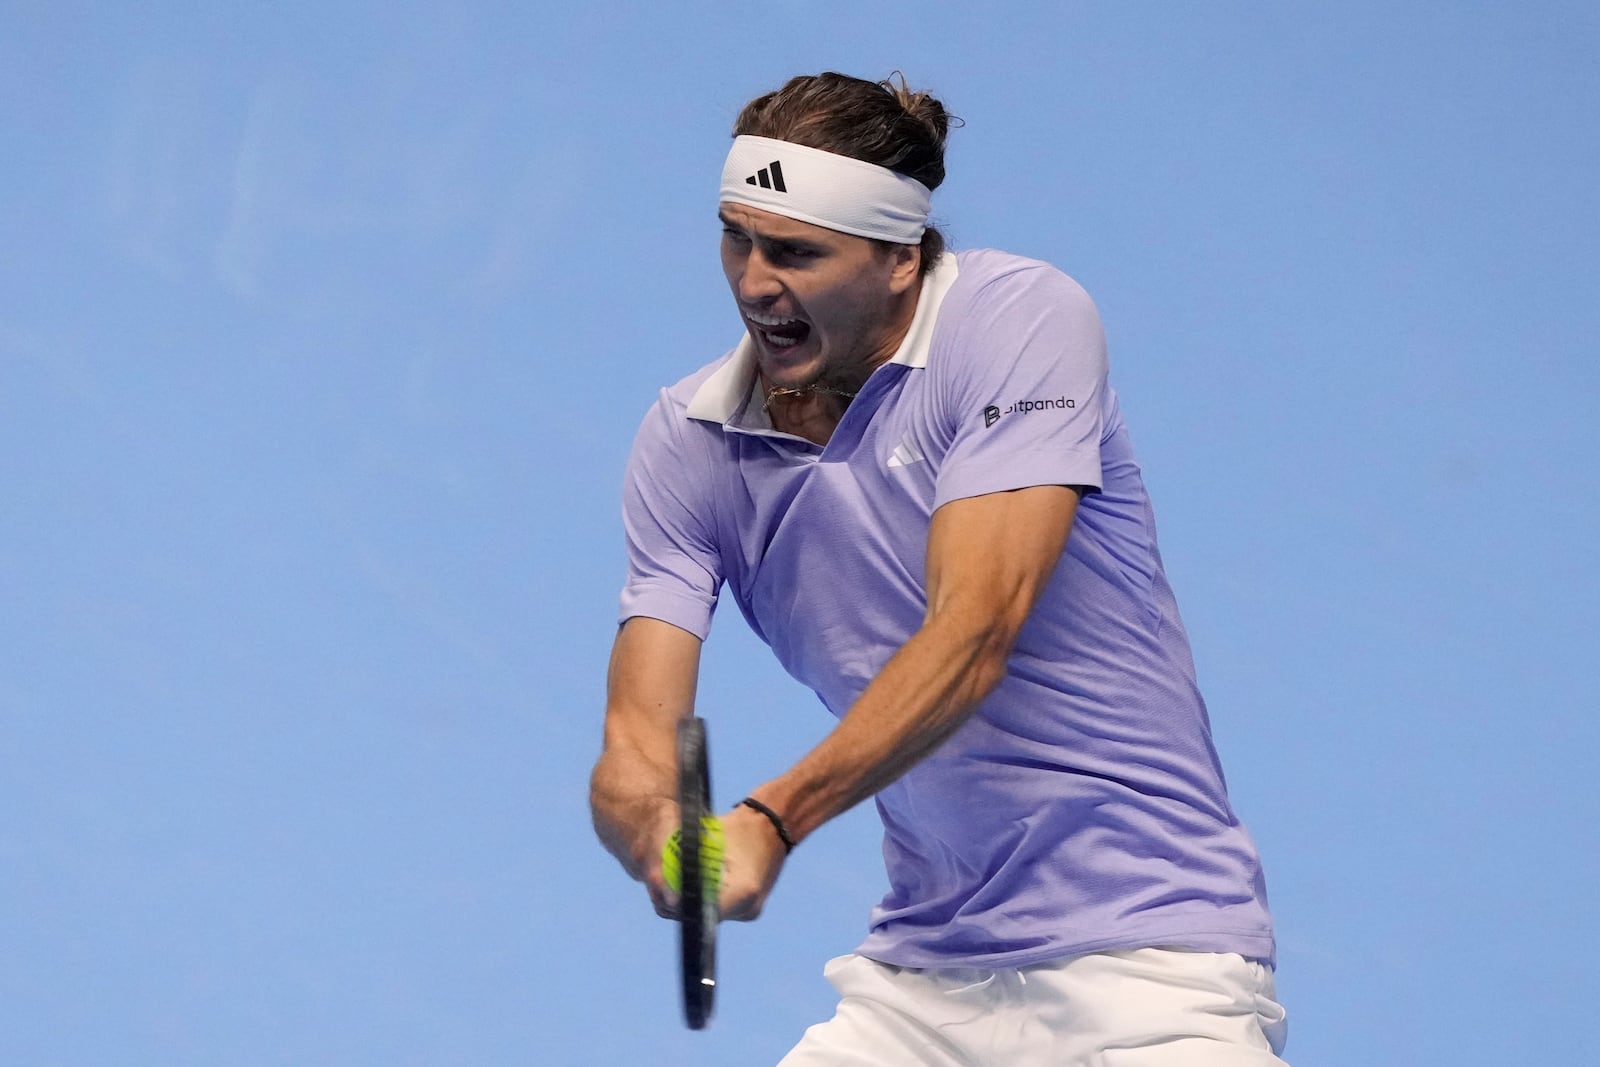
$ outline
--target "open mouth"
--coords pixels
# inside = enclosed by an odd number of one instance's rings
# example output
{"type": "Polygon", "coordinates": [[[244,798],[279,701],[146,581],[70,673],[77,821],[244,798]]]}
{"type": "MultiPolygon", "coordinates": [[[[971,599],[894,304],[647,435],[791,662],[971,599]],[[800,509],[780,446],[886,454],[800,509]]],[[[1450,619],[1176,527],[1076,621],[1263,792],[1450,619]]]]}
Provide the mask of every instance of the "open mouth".
{"type": "Polygon", "coordinates": [[[792,347],[801,344],[810,333],[810,325],[801,320],[791,319],[746,312],[746,317],[764,343],[772,348],[781,349],[792,347]]]}

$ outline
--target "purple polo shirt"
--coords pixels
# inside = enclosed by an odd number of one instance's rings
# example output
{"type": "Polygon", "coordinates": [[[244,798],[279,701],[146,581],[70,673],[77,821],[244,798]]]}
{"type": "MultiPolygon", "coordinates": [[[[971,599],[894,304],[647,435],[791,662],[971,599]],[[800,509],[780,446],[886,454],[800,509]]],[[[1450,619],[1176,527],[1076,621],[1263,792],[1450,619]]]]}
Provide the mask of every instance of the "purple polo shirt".
{"type": "Polygon", "coordinates": [[[1103,335],[1093,303],[1076,283],[1049,265],[993,251],[946,255],[924,283],[915,319],[898,353],[872,375],[824,447],[773,430],[756,394],[749,341],[662,393],[636,438],[623,493],[629,564],[620,617],[656,617],[705,638],[723,585],[786,669],[840,716],[923,621],[926,607],[924,561],[930,516],[949,500],[1037,485],[1086,486],[1062,560],[1017,639],[1006,677],[944,745],[877,796],[889,885],[859,952],[887,963],[915,967],[1016,967],[1091,951],[1166,944],[1272,961],[1273,941],[1260,865],[1249,837],[1231,810],[1183,627],[1160,561],[1151,509],[1107,373],[1103,335]]]}

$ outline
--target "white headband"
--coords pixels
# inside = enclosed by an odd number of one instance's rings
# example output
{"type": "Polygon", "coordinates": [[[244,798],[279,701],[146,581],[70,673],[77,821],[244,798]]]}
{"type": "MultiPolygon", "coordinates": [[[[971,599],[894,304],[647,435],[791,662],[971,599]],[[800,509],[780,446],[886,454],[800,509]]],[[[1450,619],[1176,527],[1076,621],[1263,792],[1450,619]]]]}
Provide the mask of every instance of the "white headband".
{"type": "Polygon", "coordinates": [[[721,177],[721,201],[744,205],[848,234],[902,244],[917,244],[925,231],[931,207],[931,192],[923,184],[896,171],[853,158],[766,137],[740,136],[734,140],[721,177]]]}

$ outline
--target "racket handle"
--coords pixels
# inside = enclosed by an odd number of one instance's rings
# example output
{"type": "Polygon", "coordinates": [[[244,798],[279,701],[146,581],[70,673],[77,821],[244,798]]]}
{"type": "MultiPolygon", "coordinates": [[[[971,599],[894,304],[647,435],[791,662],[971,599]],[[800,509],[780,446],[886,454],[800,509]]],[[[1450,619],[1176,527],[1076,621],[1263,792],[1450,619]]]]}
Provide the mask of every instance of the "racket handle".
{"type": "MultiPolygon", "coordinates": [[[[700,870],[703,894],[714,896],[719,889],[724,862],[725,840],[721,819],[707,814],[701,821],[700,870]]],[[[673,892],[682,892],[681,851],[681,831],[675,829],[663,847],[662,862],[663,880],[673,892]]]]}

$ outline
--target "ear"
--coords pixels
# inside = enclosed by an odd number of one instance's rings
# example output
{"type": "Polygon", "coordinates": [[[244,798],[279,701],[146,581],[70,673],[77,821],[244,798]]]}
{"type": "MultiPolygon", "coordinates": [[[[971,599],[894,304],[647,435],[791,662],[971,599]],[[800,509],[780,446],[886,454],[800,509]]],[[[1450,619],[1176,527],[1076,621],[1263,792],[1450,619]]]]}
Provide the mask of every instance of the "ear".
{"type": "Polygon", "coordinates": [[[890,288],[895,295],[900,295],[920,284],[921,252],[921,244],[891,244],[889,253],[891,261],[890,288]]]}

